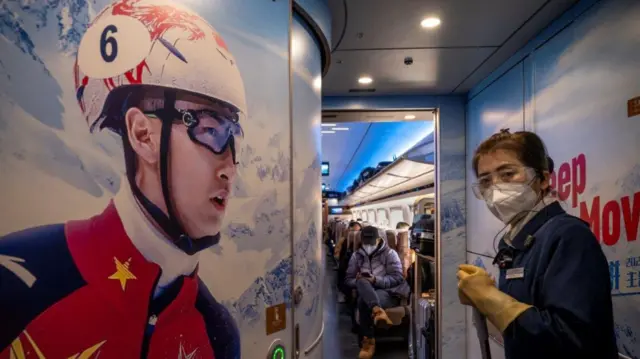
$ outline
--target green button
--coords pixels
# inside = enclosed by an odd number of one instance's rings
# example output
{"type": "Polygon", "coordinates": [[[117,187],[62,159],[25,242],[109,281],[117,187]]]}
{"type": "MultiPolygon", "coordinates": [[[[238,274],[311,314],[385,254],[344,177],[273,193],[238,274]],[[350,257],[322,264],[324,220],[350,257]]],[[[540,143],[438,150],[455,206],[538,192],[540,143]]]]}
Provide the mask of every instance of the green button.
{"type": "Polygon", "coordinates": [[[272,353],[272,359],[285,359],[285,354],[284,347],[280,345],[277,345],[274,349],[272,353]]]}

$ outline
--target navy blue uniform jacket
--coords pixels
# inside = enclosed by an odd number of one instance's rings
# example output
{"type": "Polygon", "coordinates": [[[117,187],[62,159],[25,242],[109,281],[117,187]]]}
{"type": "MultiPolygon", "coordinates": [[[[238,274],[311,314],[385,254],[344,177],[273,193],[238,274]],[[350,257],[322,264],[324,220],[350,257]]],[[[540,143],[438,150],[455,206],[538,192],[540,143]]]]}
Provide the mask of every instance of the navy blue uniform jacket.
{"type": "Polygon", "coordinates": [[[520,315],[503,333],[507,359],[618,359],[615,339],[610,280],[608,263],[599,244],[586,222],[565,212],[557,201],[544,208],[531,219],[513,239],[511,248],[502,240],[499,246],[501,251],[513,251],[513,269],[524,268],[524,277],[506,279],[507,268],[500,269],[499,289],[519,301],[534,306],[520,315]]]}

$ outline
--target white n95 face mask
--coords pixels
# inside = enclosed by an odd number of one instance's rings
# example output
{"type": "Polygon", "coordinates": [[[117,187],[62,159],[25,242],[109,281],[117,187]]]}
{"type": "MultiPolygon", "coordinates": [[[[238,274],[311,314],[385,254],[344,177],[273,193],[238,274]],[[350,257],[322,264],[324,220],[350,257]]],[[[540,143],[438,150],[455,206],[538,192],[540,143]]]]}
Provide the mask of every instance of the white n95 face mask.
{"type": "Polygon", "coordinates": [[[538,200],[538,195],[528,183],[501,183],[494,185],[484,192],[484,198],[488,208],[494,215],[504,223],[507,224],[518,214],[529,211],[534,208],[538,200]]]}
{"type": "Polygon", "coordinates": [[[363,248],[368,255],[369,255],[375,251],[376,247],[376,245],[363,245],[363,248]]]}

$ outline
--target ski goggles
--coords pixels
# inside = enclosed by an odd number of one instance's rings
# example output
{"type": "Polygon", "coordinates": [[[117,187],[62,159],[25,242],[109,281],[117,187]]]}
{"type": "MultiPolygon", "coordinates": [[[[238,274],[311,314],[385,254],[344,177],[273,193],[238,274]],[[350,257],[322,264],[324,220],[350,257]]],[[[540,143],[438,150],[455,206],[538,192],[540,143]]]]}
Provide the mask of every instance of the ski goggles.
{"type": "Polygon", "coordinates": [[[187,133],[192,141],[206,148],[215,154],[220,155],[230,148],[235,161],[236,146],[241,139],[245,137],[237,115],[226,115],[213,110],[191,110],[175,109],[168,111],[163,109],[147,113],[144,115],[156,117],[162,120],[170,118],[172,122],[178,122],[184,124],[187,128],[187,133]]]}

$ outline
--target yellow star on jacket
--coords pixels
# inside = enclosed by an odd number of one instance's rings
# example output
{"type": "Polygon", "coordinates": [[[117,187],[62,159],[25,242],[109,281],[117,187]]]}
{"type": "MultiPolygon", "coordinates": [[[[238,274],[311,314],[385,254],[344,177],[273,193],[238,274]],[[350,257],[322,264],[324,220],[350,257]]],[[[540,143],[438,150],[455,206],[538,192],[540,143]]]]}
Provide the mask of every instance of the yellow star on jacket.
{"type": "MultiPolygon", "coordinates": [[[[22,332],[26,343],[22,342],[20,337],[16,338],[11,344],[9,351],[9,359],[27,359],[31,358],[38,359],[46,359],[46,357],[26,330],[22,332]]],[[[86,349],[67,358],[70,359],[90,359],[97,351],[96,358],[99,354],[98,350],[106,341],[106,339],[86,349]]]]}
{"type": "Polygon", "coordinates": [[[127,280],[133,280],[137,279],[136,277],[129,269],[131,258],[128,259],[125,263],[121,263],[115,256],[114,259],[116,267],[116,272],[107,278],[110,279],[119,280],[124,292],[126,288],[127,280]]]}
{"type": "Polygon", "coordinates": [[[179,354],[178,359],[191,359],[194,357],[198,350],[198,348],[194,349],[191,353],[187,354],[182,342],[180,344],[179,350],[179,354]]]}
{"type": "MultiPolygon", "coordinates": [[[[100,347],[107,341],[105,340],[101,342],[96,344],[89,348],[79,353],[73,355],[68,358],[69,359],[87,359],[91,358],[93,354],[97,352],[100,347]]],[[[98,354],[99,356],[99,351],[98,354]]]]}

